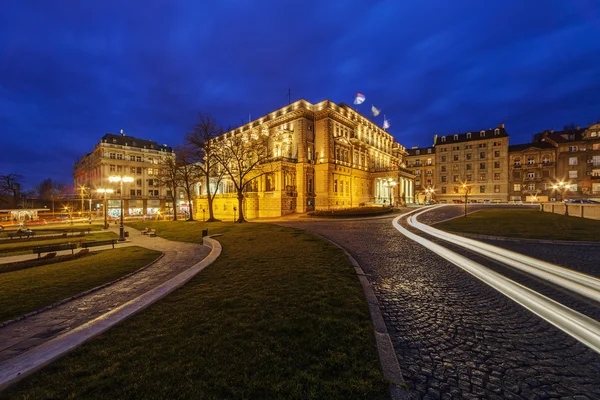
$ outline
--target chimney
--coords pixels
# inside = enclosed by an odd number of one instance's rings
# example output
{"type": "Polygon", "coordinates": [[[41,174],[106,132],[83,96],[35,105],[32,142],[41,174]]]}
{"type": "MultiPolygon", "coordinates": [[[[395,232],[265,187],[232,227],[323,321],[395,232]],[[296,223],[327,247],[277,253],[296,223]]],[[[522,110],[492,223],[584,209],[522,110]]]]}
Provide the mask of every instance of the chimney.
{"type": "Polygon", "coordinates": [[[506,128],[505,127],[504,123],[500,123],[498,126],[498,128],[502,129],[506,128]]]}
{"type": "Polygon", "coordinates": [[[551,128],[550,133],[554,133],[554,129],[552,129],[551,128]]]}
{"type": "Polygon", "coordinates": [[[582,128],[580,126],[576,126],[576,130],[580,130],[582,128]]]}
{"type": "Polygon", "coordinates": [[[120,130],[121,136],[126,136],[123,129],[120,130]]]}

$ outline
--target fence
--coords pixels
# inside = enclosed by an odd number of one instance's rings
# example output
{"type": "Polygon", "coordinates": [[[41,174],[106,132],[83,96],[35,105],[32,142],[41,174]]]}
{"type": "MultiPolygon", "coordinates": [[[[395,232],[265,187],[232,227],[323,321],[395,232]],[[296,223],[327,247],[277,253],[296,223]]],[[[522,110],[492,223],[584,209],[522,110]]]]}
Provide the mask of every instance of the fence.
{"type": "Polygon", "coordinates": [[[590,219],[600,220],[600,204],[588,204],[566,203],[544,203],[541,205],[543,212],[551,212],[557,214],[579,217],[590,219]]]}

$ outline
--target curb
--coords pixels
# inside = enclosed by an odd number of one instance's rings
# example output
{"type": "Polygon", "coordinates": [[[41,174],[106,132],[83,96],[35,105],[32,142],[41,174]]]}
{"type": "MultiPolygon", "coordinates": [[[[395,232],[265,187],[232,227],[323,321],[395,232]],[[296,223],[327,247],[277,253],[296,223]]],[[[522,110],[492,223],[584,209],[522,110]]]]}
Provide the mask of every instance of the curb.
{"type": "Polygon", "coordinates": [[[114,280],[95,287],[83,292],[79,293],[75,295],[56,302],[50,305],[40,308],[36,310],[10,320],[5,321],[0,324],[0,328],[2,328],[27,318],[41,313],[49,309],[51,309],[87,295],[94,292],[112,285],[120,281],[130,277],[142,271],[151,266],[165,256],[163,252],[159,257],[148,264],[142,267],[137,270],[127,274],[114,280]]]}
{"type": "Polygon", "coordinates": [[[312,233],[331,243],[342,250],[348,258],[353,266],[361,284],[366,298],[374,330],[377,348],[380,361],[384,377],[391,382],[390,389],[392,400],[404,400],[409,398],[409,392],[404,388],[406,385],[402,375],[397,357],[394,350],[393,345],[380,310],[379,302],[367,277],[360,265],[352,255],[342,246],[323,236],[312,233]]]}
{"type": "Polygon", "coordinates": [[[10,360],[4,365],[0,365],[0,392],[10,385],[26,377],[73,350],[73,349],[146,308],[182,286],[205,268],[210,265],[220,256],[222,248],[219,242],[206,236],[202,242],[212,248],[211,252],[204,259],[172,278],[147,292],[96,318],[68,332],[38,346],[10,360]]]}
{"type": "Polygon", "coordinates": [[[580,241],[557,240],[535,239],[519,238],[496,236],[485,235],[456,232],[447,231],[447,232],[461,236],[477,239],[492,240],[500,241],[521,242],[527,243],[546,244],[567,245],[590,246],[600,246],[600,242],[580,241]]]}

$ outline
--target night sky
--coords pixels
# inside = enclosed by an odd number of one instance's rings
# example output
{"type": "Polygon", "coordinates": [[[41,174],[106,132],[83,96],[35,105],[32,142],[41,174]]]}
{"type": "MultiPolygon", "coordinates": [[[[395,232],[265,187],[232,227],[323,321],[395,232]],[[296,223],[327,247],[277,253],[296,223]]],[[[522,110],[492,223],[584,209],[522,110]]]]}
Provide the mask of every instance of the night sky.
{"type": "MultiPolygon", "coordinates": [[[[180,144],[200,111],[214,115],[223,126],[236,126],[284,106],[290,89],[292,102],[302,98],[314,103],[324,99],[351,104],[356,91],[364,94],[367,100],[358,110],[367,115],[372,104],[381,109],[391,122],[390,132],[406,147],[431,145],[434,133],[445,134],[487,129],[504,122],[513,144],[529,141],[533,133],[546,129],[560,129],[567,124],[586,125],[600,119],[600,2],[596,0],[513,0],[491,1],[446,0],[334,1],[159,1],[3,0],[0,5],[0,174],[21,173],[28,188],[47,178],[72,185],[72,164],[95,145],[106,132],[118,133],[121,128],[129,135],[172,145],[180,144]]],[[[383,123],[383,114],[375,122],[383,123]]]]}

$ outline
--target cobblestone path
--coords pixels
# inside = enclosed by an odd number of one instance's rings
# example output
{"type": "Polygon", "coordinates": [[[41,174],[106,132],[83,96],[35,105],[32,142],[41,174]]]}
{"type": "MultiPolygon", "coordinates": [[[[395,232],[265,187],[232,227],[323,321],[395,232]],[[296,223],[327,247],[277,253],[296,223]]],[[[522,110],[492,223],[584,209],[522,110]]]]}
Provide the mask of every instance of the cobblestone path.
{"type": "MultiPolygon", "coordinates": [[[[388,330],[392,338],[404,377],[410,386],[410,397],[417,399],[600,399],[600,355],[590,349],[459,268],[405,237],[392,227],[392,217],[384,219],[342,221],[320,220],[285,222],[281,224],[307,230],[325,236],[346,248],[358,261],[369,276],[380,302],[388,330]]],[[[561,253],[554,250],[554,245],[536,245],[532,255],[537,257],[547,249],[549,261],[570,266],[576,264],[580,270],[591,271],[600,266],[600,252],[587,249],[574,249],[561,253]],[[569,263],[568,257],[585,250],[575,263],[569,263]]],[[[599,317],[598,304],[568,295],[570,303],[599,317]]],[[[435,215],[429,215],[430,221],[445,219],[463,212],[462,207],[444,207],[435,215]]],[[[511,271],[510,279],[523,280],[541,287],[541,283],[511,271]]],[[[565,292],[548,286],[543,289],[562,299],[567,298],[565,292]]],[[[530,247],[513,243],[502,243],[503,247],[517,246],[519,251],[527,253],[530,247]]],[[[437,241],[453,250],[475,259],[468,251],[453,248],[443,241],[437,241]]],[[[475,261],[491,266],[491,262],[480,257],[475,261]]]]}

